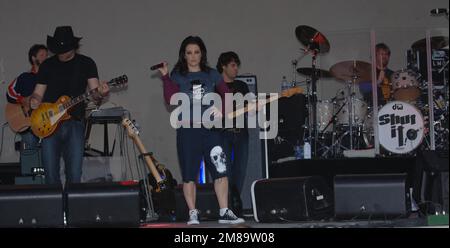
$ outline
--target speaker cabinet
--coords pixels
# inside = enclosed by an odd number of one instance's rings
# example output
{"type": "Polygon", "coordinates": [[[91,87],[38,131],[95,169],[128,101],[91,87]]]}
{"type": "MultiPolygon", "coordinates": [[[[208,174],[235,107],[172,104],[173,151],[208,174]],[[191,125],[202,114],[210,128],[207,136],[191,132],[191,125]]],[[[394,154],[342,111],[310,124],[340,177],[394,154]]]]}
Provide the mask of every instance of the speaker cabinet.
{"type": "Polygon", "coordinates": [[[331,217],[333,213],[333,199],[331,190],[326,184],[323,177],[313,176],[309,177],[281,178],[257,180],[253,182],[251,192],[252,196],[254,217],[257,222],[275,222],[289,220],[299,221],[304,220],[325,219],[331,217]]]}
{"type": "Polygon", "coordinates": [[[87,183],[69,184],[65,190],[65,194],[67,205],[67,219],[68,225],[77,227],[82,226],[139,226],[140,222],[140,213],[141,209],[140,200],[140,185],[136,182],[108,182],[106,183],[87,183]]]}
{"type": "Polygon", "coordinates": [[[61,227],[64,225],[63,216],[63,212],[62,187],[59,185],[7,185],[5,186],[0,186],[0,227],[61,227]]]}
{"type": "Polygon", "coordinates": [[[410,209],[410,199],[406,183],[406,174],[362,174],[358,175],[337,175],[334,179],[334,191],[335,213],[337,218],[382,218],[406,216],[410,209]]]}

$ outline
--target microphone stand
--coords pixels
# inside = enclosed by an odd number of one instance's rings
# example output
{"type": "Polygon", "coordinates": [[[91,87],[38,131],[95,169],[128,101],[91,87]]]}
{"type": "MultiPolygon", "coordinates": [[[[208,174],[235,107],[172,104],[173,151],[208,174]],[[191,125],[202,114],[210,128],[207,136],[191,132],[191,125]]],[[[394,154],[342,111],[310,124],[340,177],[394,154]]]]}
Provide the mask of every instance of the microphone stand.
{"type": "Polygon", "coordinates": [[[316,67],[317,49],[311,50],[312,52],[312,71],[311,80],[312,94],[311,98],[312,102],[312,118],[313,126],[312,128],[313,134],[311,142],[311,147],[312,157],[316,157],[317,153],[317,142],[318,138],[317,117],[317,82],[316,67]]]}

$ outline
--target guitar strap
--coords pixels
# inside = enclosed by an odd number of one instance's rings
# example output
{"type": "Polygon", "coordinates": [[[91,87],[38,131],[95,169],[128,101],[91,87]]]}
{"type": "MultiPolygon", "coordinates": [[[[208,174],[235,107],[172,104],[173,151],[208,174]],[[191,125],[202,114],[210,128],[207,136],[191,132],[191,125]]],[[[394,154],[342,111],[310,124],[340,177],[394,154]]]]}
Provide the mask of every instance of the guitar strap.
{"type": "Polygon", "coordinates": [[[74,68],[72,74],[72,76],[70,82],[70,93],[71,93],[70,97],[73,98],[78,96],[80,94],[75,92],[77,84],[80,80],[81,68],[80,60],[77,53],[76,53],[74,58],[75,60],[74,68]]]}
{"type": "MultiPolygon", "coordinates": [[[[82,73],[81,72],[81,61],[79,56],[77,55],[79,54],[75,54],[75,58],[74,56],[75,61],[74,68],[72,74],[71,80],[70,81],[71,83],[69,89],[70,87],[70,95],[71,99],[73,99],[79,95],[81,95],[80,94],[76,92],[77,84],[82,81],[80,79],[82,73]]],[[[71,119],[78,119],[77,117],[71,116],[71,119]]],[[[84,103],[79,103],[84,105],[86,103],[82,102],[84,103]]]]}

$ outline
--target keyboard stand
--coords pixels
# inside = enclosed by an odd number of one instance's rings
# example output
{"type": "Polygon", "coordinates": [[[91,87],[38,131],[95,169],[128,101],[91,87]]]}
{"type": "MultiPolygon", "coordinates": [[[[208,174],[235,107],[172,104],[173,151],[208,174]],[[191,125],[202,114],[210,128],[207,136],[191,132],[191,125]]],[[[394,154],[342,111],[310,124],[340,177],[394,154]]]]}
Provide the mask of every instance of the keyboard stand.
{"type": "Polygon", "coordinates": [[[85,156],[112,156],[114,151],[115,141],[114,142],[111,152],[109,150],[109,145],[108,124],[114,124],[121,125],[122,119],[126,111],[126,110],[121,107],[113,107],[115,108],[104,109],[92,112],[90,116],[86,120],[85,145],[85,156]],[[103,125],[104,129],[103,135],[104,143],[103,147],[103,151],[97,149],[91,148],[88,143],[92,127],[93,124],[98,124],[103,125]]]}

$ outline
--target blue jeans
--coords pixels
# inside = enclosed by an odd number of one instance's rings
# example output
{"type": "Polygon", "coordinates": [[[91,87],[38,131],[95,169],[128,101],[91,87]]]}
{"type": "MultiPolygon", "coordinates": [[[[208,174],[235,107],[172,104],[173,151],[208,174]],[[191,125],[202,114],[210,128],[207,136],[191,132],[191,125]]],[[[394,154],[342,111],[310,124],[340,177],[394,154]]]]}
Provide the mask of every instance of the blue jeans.
{"type": "Polygon", "coordinates": [[[36,136],[30,131],[28,131],[20,133],[21,139],[21,152],[22,150],[35,149],[39,149],[39,138],[36,136]]]}
{"type": "Polygon", "coordinates": [[[239,193],[241,193],[246,175],[248,160],[249,139],[248,130],[242,129],[237,133],[228,130],[223,132],[224,138],[224,149],[226,154],[229,159],[230,163],[228,171],[229,184],[230,186],[235,185],[239,193]]]}
{"type": "Polygon", "coordinates": [[[76,120],[68,120],[61,123],[57,130],[50,136],[42,140],[42,161],[44,166],[46,179],[47,184],[61,184],[60,175],[60,160],[61,154],[64,160],[65,166],[66,183],[81,183],[82,167],[84,148],[84,132],[85,128],[83,122],[76,120]]]}

